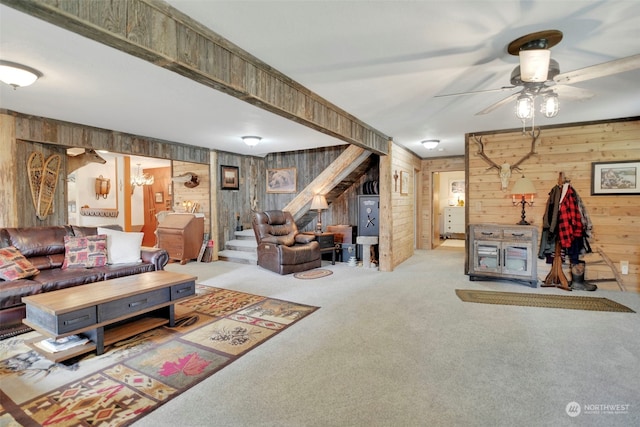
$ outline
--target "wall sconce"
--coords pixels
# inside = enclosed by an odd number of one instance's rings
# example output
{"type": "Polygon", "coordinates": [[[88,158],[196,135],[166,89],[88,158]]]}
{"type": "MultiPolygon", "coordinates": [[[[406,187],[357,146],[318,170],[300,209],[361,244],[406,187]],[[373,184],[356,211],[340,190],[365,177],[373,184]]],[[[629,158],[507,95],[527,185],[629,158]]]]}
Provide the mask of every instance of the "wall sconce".
{"type": "Polygon", "coordinates": [[[29,67],[19,64],[7,61],[0,60],[0,81],[1,81],[11,86],[15,89],[18,87],[24,87],[33,84],[42,74],[38,71],[29,67]]]}
{"type": "Polygon", "coordinates": [[[189,200],[187,200],[182,202],[182,206],[187,213],[194,213],[198,210],[199,206],[199,204],[200,203],[189,200]]]}
{"type": "Polygon", "coordinates": [[[255,146],[261,141],[261,137],[257,136],[244,136],[240,138],[245,142],[245,144],[251,147],[255,146]]]}
{"type": "Polygon", "coordinates": [[[95,187],[96,201],[102,196],[105,200],[110,192],[110,179],[104,178],[101,174],[99,177],[95,179],[95,187]]]}
{"type": "Polygon", "coordinates": [[[516,224],[518,225],[530,225],[530,223],[526,221],[525,205],[533,206],[534,202],[534,196],[536,193],[536,189],[531,180],[522,176],[515,183],[511,192],[512,194],[512,202],[513,206],[517,206],[519,203],[522,207],[521,216],[521,221],[516,224]],[[526,201],[526,196],[530,196],[530,200],[526,201]]]}
{"type": "Polygon", "coordinates": [[[321,195],[315,195],[312,201],[310,209],[317,210],[318,215],[318,219],[315,232],[317,234],[322,234],[322,225],[321,214],[323,209],[328,209],[328,205],[325,196],[321,195]]]}

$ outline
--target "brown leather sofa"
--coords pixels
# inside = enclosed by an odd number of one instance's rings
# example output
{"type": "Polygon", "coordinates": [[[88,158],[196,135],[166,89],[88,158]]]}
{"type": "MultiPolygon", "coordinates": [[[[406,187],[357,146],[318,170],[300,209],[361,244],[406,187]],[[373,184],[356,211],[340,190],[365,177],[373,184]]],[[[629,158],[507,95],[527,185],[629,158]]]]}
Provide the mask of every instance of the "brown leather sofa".
{"type": "Polygon", "coordinates": [[[297,226],[290,212],[278,210],[273,210],[254,214],[252,225],[258,245],[257,251],[258,259],[258,265],[264,268],[283,275],[313,269],[321,266],[321,255],[319,243],[315,239],[315,235],[303,234],[299,233],[297,226]]]}
{"type": "Polygon", "coordinates": [[[0,279],[0,338],[10,336],[25,329],[22,320],[26,315],[25,307],[22,301],[22,297],[104,280],[156,270],[163,270],[169,259],[165,249],[142,247],[140,257],[143,262],[100,266],[92,268],[77,268],[61,269],[65,256],[64,236],[82,237],[97,234],[97,229],[93,227],[65,226],[46,226],[27,228],[0,228],[0,247],[15,246],[40,272],[30,278],[7,281],[0,279]]]}

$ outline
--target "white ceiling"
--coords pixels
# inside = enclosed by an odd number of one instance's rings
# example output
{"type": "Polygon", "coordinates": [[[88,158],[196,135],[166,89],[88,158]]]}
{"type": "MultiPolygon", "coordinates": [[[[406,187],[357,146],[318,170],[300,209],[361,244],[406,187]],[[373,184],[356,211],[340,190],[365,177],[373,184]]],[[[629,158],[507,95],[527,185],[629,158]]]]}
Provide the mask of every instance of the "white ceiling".
{"type": "MultiPolygon", "coordinates": [[[[431,1],[314,1],[236,1],[172,0],[168,3],[301,84],[388,136],[423,158],[464,154],[464,133],[521,127],[510,104],[483,116],[474,114],[514,91],[439,98],[435,95],[499,88],[506,85],[518,59],[505,51],[510,41],[532,32],[556,28],[565,34],[561,43],[552,48],[552,57],[559,62],[561,73],[640,53],[640,2],[632,1],[465,1],[453,0],[431,1]],[[427,151],[419,143],[425,139],[441,139],[440,150],[427,151]]],[[[1,83],[0,108],[119,131],[242,154],[263,155],[268,153],[344,144],[341,141],[282,118],[149,63],[6,7],[0,4],[0,59],[35,67],[44,74],[33,86],[15,90],[1,83]],[[250,149],[240,141],[242,135],[262,135],[262,144],[250,149]]],[[[596,93],[590,100],[576,101],[560,98],[560,113],[555,119],[536,118],[540,125],[640,116],[640,69],[575,84],[596,93]]]]}

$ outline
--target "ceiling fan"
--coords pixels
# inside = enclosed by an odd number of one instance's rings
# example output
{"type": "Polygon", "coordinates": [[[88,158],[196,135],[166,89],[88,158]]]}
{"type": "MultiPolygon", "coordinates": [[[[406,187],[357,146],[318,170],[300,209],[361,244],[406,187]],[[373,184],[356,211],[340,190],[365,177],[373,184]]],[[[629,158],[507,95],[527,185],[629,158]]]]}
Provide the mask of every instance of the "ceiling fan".
{"type": "Polygon", "coordinates": [[[435,97],[442,97],[468,95],[508,90],[522,86],[522,89],[476,113],[477,116],[489,113],[515,100],[516,104],[516,116],[522,120],[533,118],[535,113],[535,101],[537,97],[543,97],[541,112],[547,117],[555,117],[558,112],[558,95],[571,99],[588,99],[594,95],[591,91],[570,86],[575,83],[607,76],[640,68],[640,54],[635,55],[595,65],[564,73],[560,73],[559,63],[550,57],[550,48],[556,45],[562,40],[563,34],[558,30],[545,30],[523,36],[509,43],[507,50],[509,54],[519,56],[520,64],[512,71],[510,81],[512,85],[494,89],[439,95],[435,97]]]}

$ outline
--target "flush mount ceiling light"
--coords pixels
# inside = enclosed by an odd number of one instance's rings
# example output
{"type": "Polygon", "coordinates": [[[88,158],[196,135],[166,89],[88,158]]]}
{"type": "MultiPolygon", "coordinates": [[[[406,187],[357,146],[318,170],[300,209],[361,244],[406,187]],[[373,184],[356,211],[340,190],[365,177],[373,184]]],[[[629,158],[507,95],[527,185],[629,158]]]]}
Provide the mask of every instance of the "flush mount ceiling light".
{"type": "Polygon", "coordinates": [[[440,140],[435,139],[431,139],[429,140],[425,140],[421,141],[421,143],[427,150],[431,150],[435,149],[438,145],[440,141],[440,140]]]}
{"type": "Polygon", "coordinates": [[[246,144],[251,147],[255,146],[261,141],[261,137],[257,136],[243,136],[242,139],[245,143],[246,144]]]}
{"type": "Polygon", "coordinates": [[[29,67],[19,64],[7,61],[0,60],[0,81],[1,81],[11,86],[15,89],[18,87],[24,87],[33,84],[42,74],[38,71],[29,67]]]}

